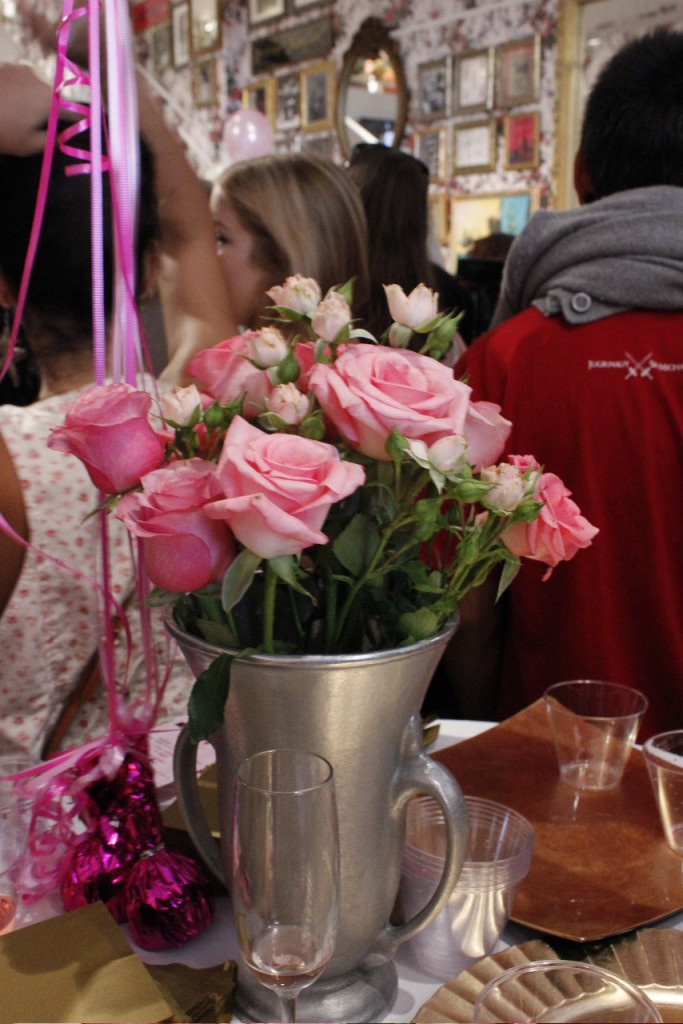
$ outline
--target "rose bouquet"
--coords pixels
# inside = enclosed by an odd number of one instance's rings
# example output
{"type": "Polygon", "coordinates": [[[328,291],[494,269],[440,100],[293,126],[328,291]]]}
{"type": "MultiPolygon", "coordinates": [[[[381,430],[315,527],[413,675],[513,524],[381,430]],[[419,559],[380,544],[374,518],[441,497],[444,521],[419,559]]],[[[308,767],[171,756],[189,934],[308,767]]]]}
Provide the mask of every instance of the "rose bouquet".
{"type": "MultiPolygon", "coordinates": [[[[500,593],[510,584],[525,556],[554,566],[589,544],[597,531],[580,513],[560,479],[544,471],[531,456],[511,456],[499,463],[511,425],[493,403],[471,401],[471,390],[437,359],[452,343],[458,317],[436,315],[436,296],[422,284],[407,297],[397,285],[385,288],[393,322],[380,344],[351,320],[349,285],[322,295],[316,281],[296,276],[270,291],[273,318],[262,329],[236,336],[194,356],[187,371],[199,383],[157,398],[124,384],[97,386],[82,393],[68,408],[64,424],[51,435],[50,446],[80,456],[95,483],[108,497],[105,504],[138,540],[151,589],[149,602],[173,604],[176,619],[185,630],[246,655],[252,651],[332,654],[386,649],[432,636],[454,615],[463,596],[500,566],[500,593]],[[421,351],[406,347],[417,339],[421,351]]],[[[199,680],[189,704],[194,737],[207,737],[221,721],[201,697],[211,678],[199,680]]]]}

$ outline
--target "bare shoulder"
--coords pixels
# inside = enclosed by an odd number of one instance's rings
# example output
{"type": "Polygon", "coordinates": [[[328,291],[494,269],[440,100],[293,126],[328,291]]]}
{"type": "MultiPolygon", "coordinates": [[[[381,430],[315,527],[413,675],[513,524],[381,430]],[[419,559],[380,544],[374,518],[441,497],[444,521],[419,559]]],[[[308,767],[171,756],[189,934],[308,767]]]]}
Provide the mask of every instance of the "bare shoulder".
{"type": "MultiPolygon", "coordinates": [[[[8,525],[24,540],[29,540],[29,531],[21,485],[15,466],[1,432],[0,433],[0,478],[2,485],[0,492],[0,513],[8,525]]],[[[0,562],[4,570],[0,575],[0,615],[2,615],[20,575],[26,549],[0,528],[0,562]]]]}

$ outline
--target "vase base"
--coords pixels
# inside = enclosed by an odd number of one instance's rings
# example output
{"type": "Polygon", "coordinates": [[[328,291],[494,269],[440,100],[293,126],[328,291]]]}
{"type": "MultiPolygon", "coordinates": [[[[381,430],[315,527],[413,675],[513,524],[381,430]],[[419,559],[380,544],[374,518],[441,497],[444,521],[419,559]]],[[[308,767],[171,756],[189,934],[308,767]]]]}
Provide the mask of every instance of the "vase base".
{"type": "MultiPolygon", "coordinates": [[[[343,975],[328,979],[323,978],[301,992],[297,1002],[297,1020],[323,1024],[363,1024],[381,1020],[393,1005],[398,986],[397,971],[391,962],[367,968],[360,967],[343,975]]],[[[246,968],[240,968],[236,993],[235,1010],[240,1019],[247,1022],[266,1021],[276,1022],[279,1018],[279,1008],[276,996],[249,976],[246,968]]]]}

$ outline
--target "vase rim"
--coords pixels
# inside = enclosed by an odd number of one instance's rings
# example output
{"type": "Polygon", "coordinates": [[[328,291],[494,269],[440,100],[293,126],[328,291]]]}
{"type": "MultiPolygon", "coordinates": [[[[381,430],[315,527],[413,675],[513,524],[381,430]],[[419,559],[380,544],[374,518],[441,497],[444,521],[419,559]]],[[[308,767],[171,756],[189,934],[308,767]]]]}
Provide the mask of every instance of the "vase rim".
{"type": "MultiPolygon", "coordinates": [[[[423,651],[426,647],[443,645],[444,639],[455,632],[459,619],[457,612],[440,631],[427,638],[402,646],[371,651],[341,654],[272,654],[261,652],[252,653],[242,660],[264,664],[275,663],[282,665],[298,663],[302,661],[328,666],[341,663],[365,663],[403,657],[407,654],[418,649],[423,651]]],[[[230,653],[233,648],[210,642],[185,630],[176,620],[173,608],[169,607],[164,610],[165,627],[172,637],[180,644],[203,654],[217,656],[223,653],[230,653]]]]}

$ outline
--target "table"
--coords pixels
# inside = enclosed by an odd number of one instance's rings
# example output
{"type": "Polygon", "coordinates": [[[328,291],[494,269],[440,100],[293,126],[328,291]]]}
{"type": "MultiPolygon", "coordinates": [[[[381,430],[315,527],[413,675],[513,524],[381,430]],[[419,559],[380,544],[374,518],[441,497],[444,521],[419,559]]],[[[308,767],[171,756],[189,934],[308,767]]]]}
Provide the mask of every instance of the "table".
{"type": "MultiPolygon", "coordinates": [[[[231,907],[227,896],[217,899],[215,919],[206,931],[177,950],[154,952],[140,949],[132,942],[125,926],[123,931],[142,961],[152,964],[163,964],[181,962],[195,968],[210,967],[228,959],[239,961],[239,952],[234,930],[231,907]]],[[[398,952],[394,960],[398,972],[399,982],[397,995],[391,1010],[382,1020],[387,1024],[404,1024],[412,1020],[419,1009],[448,978],[432,978],[415,968],[411,962],[410,943],[406,943],[398,952]]],[[[492,727],[494,723],[458,720],[441,720],[438,739],[429,750],[434,751],[474,736],[492,727]]],[[[505,930],[494,952],[539,936],[534,932],[511,923],[505,930]]],[[[62,912],[59,897],[50,897],[34,907],[22,923],[27,924],[62,912]]],[[[657,923],[661,927],[683,929],[683,912],[657,923]]],[[[159,757],[163,760],[168,749],[172,749],[172,732],[162,739],[159,757]]],[[[163,788],[169,777],[163,772],[168,770],[164,763],[158,776],[163,788]]],[[[458,972],[457,964],[449,977],[454,977],[458,972]]]]}

